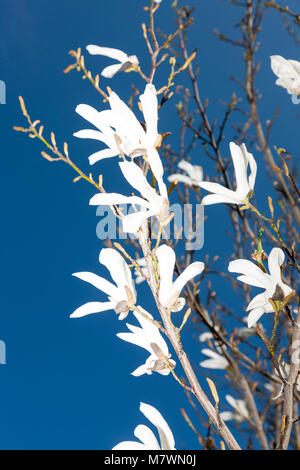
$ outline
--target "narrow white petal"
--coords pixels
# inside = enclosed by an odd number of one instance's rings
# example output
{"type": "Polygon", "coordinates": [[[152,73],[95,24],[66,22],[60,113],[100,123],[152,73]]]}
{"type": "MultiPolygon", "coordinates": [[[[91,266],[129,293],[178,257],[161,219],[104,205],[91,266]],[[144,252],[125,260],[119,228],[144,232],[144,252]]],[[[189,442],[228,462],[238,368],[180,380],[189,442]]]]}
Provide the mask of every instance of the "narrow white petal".
{"type": "Polygon", "coordinates": [[[247,152],[245,145],[239,146],[232,142],[231,141],[230,148],[231,154],[234,166],[236,180],[237,186],[237,192],[244,195],[246,197],[249,191],[248,181],[247,176],[247,167],[248,163],[247,152]]]}
{"type": "Polygon", "coordinates": [[[99,140],[104,142],[106,140],[104,135],[102,132],[90,129],[83,129],[73,134],[74,137],[85,139],[92,139],[99,140]]]}
{"type": "Polygon", "coordinates": [[[158,442],[154,434],[150,428],[144,425],[138,425],[135,429],[134,434],[145,446],[148,450],[160,450],[160,447],[158,442]]]}
{"type": "Polygon", "coordinates": [[[104,265],[110,272],[111,277],[117,285],[120,292],[121,293],[127,294],[123,286],[127,286],[131,291],[134,296],[135,292],[135,289],[133,281],[131,276],[131,272],[126,262],[122,256],[117,250],[110,248],[103,248],[100,253],[99,259],[100,263],[104,265]]]}
{"type": "Polygon", "coordinates": [[[269,275],[265,274],[259,267],[252,262],[248,260],[244,259],[240,259],[229,262],[228,271],[231,272],[239,273],[243,274],[249,278],[253,278],[254,282],[259,283],[266,289],[271,288],[272,286],[272,282],[269,275]]]}
{"type": "Polygon", "coordinates": [[[153,146],[156,142],[158,133],[157,129],[158,113],[158,104],[156,90],[154,84],[147,84],[145,90],[144,94],[140,95],[140,99],[142,106],[143,113],[145,120],[146,125],[147,143],[149,146],[153,146]]]}
{"type": "Polygon", "coordinates": [[[89,204],[92,205],[107,205],[128,204],[132,204],[139,205],[143,207],[148,207],[149,203],[141,198],[140,197],[132,196],[126,196],[116,193],[100,193],[95,195],[90,199],[89,204]]]}
{"type": "Polygon", "coordinates": [[[96,313],[98,313],[112,309],[113,309],[113,306],[112,302],[89,302],[85,304],[76,309],[70,316],[72,318],[79,318],[88,315],[96,313]]]}
{"type": "Polygon", "coordinates": [[[92,165],[101,160],[117,156],[119,153],[117,150],[108,148],[94,153],[88,157],[90,165],[92,165]]]}
{"type": "Polygon", "coordinates": [[[277,283],[281,281],[281,272],[280,268],[282,265],[284,261],[285,257],[284,252],[279,248],[273,248],[270,253],[268,259],[268,265],[269,271],[271,276],[274,280],[277,283]]]}
{"type": "Polygon", "coordinates": [[[176,280],[173,285],[173,292],[178,292],[180,293],[185,285],[193,278],[198,275],[203,271],[205,266],[203,262],[194,262],[185,269],[176,280]]]}
{"type": "Polygon", "coordinates": [[[234,420],[235,418],[235,417],[234,413],[227,411],[225,411],[220,413],[220,416],[223,420],[224,421],[234,420]]]}
{"type": "MultiPolygon", "coordinates": [[[[146,364],[144,364],[140,366],[132,372],[130,373],[135,377],[140,377],[140,376],[145,374],[150,375],[146,364]]],[[[151,371],[150,372],[151,374],[151,371]]]]}
{"type": "Polygon", "coordinates": [[[168,181],[172,183],[173,182],[177,180],[179,182],[181,182],[187,184],[191,186],[193,185],[193,181],[189,176],[180,174],[173,174],[168,177],[168,181]]]}
{"type": "Polygon", "coordinates": [[[249,186],[250,190],[254,190],[255,183],[257,171],[257,165],[253,155],[248,153],[248,157],[249,161],[250,169],[249,182],[249,186]]]}
{"type": "Polygon", "coordinates": [[[95,55],[102,55],[116,60],[122,63],[128,61],[128,55],[122,51],[121,50],[107,47],[103,47],[95,45],[88,45],[86,48],[90,54],[95,55]]]}
{"type": "Polygon", "coordinates": [[[159,155],[157,151],[154,147],[151,147],[147,149],[147,155],[150,167],[157,181],[161,180],[163,176],[164,171],[163,170],[163,166],[159,155]]]}
{"type": "Polygon", "coordinates": [[[133,333],[117,333],[117,335],[116,336],[122,340],[130,343],[143,348],[149,351],[150,348],[149,347],[148,343],[145,339],[144,336],[135,334],[133,333]]]}
{"type": "Polygon", "coordinates": [[[113,64],[115,65],[108,66],[103,69],[101,73],[102,76],[106,78],[111,78],[117,73],[121,71],[123,67],[122,64],[113,64]]]}
{"type": "Polygon", "coordinates": [[[115,286],[110,282],[103,278],[93,273],[89,272],[79,272],[72,274],[72,275],[86,282],[87,282],[108,295],[109,296],[114,297],[116,296],[118,291],[116,286],[115,286]]]}
{"type": "Polygon", "coordinates": [[[263,294],[259,294],[252,299],[247,308],[247,312],[248,311],[258,308],[264,308],[265,305],[269,302],[267,297],[266,293],[261,293],[263,294]]]}
{"type": "Polygon", "coordinates": [[[124,176],[129,183],[132,187],[140,192],[140,194],[148,200],[150,200],[157,195],[156,191],[151,187],[146,178],[143,172],[139,166],[132,162],[122,162],[118,164],[124,176]]]}
{"type": "Polygon", "coordinates": [[[252,310],[248,316],[248,328],[250,328],[256,324],[259,319],[264,313],[264,309],[262,308],[257,308],[253,310],[252,310]]]}
{"type": "Polygon", "coordinates": [[[202,188],[208,191],[218,195],[223,196],[226,198],[232,199],[236,199],[237,197],[236,193],[233,191],[218,183],[212,182],[200,182],[199,185],[202,188]]]}
{"type": "Polygon", "coordinates": [[[175,450],[175,443],[173,435],[171,430],[169,426],[159,411],[152,406],[141,402],[140,407],[141,411],[157,429],[160,437],[161,445],[161,450],[175,450]]]}
{"type": "Polygon", "coordinates": [[[167,306],[170,298],[172,294],[173,280],[173,273],[175,265],[176,258],[174,250],[170,247],[166,245],[162,245],[156,250],[156,254],[158,261],[158,265],[160,278],[160,282],[159,299],[163,306],[167,306]]]}
{"type": "Polygon", "coordinates": [[[206,205],[210,205],[220,203],[239,204],[241,204],[241,201],[239,201],[235,193],[234,192],[231,198],[216,194],[214,194],[206,196],[202,199],[201,204],[206,205]]]}
{"type": "Polygon", "coordinates": [[[113,447],[112,450],[148,450],[146,446],[140,443],[132,441],[126,441],[122,442],[113,447]]]}

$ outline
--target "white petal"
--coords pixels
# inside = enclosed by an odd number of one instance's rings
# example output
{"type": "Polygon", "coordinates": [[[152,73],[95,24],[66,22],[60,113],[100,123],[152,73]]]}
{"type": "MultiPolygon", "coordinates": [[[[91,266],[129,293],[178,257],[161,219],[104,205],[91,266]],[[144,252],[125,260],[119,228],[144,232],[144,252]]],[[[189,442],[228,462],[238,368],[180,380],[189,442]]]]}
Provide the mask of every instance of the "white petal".
{"type": "Polygon", "coordinates": [[[72,318],[78,318],[91,314],[98,313],[109,310],[114,308],[114,306],[112,302],[89,302],[76,309],[70,316],[72,318]]]}
{"type": "Polygon", "coordinates": [[[101,73],[102,76],[106,78],[111,78],[117,73],[123,70],[123,65],[121,64],[113,64],[115,65],[108,66],[103,69],[101,73]]]}
{"type": "Polygon", "coordinates": [[[78,138],[89,139],[93,139],[102,141],[106,143],[106,140],[104,135],[102,132],[90,129],[83,129],[73,134],[74,136],[78,138]]]}
{"type": "Polygon", "coordinates": [[[122,340],[130,343],[143,348],[149,351],[150,348],[148,342],[145,338],[142,333],[140,335],[132,333],[117,333],[117,335],[116,336],[122,340]]]}
{"type": "Polygon", "coordinates": [[[237,193],[245,196],[246,197],[249,192],[249,188],[247,176],[247,167],[248,163],[247,150],[245,145],[239,146],[232,142],[230,144],[230,149],[235,171],[235,175],[237,184],[237,193]]]}
{"type": "Polygon", "coordinates": [[[229,262],[228,271],[238,273],[244,274],[248,278],[252,278],[256,285],[265,288],[265,289],[272,288],[272,283],[269,275],[265,274],[259,267],[252,262],[248,260],[244,259],[240,259],[229,262]]]}
{"type": "Polygon", "coordinates": [[[194,262],[185,269],[176,280],[173,285],[173,292],[178,292],[180,293],[185,285],[193,278],[198,275],[203,271],[205,266],[203,262],[194,262]]]}
{"type": "Polygon", "coordinates": [[[239,204],[242,202],[236,199],[238,198],[235,196],[230,198],[228,197],[223,196],[216,194],[212,194],[214,195],[209,195],[204,197],[201,202],[202,205],[210,205],[220,203],[239,204]]]}
{"type": "Polygon", "coordinates": [[[262,308],[257,308],[253,310],[252,310],[248,316],[248,328],[250,328],[256,324],[259,319],[264,313],[264,309],[262,308]]]}
{"type": "Polygon", "coordinates": [[[141,411],[157,429],[160,437],[161,445],[161,450],[175,450],[175,443],[173,435],[171,430],[169,426],[163,417],[158,410],[151,406],[141,402],[140,407],[141,411]]]}
{"type": "Polygon", "coordinates": [[[150,428],[144,425],[138,425],[135,429],[134,434],[145,446],[148,450],[160,450],[160,447],[158,442],[154,434],[150,428]]]}
{"type": "Polygon", "coordinates": [[[112,283],[101,277],[93,273],[89,272],[79,272],[77,273],[73,273],[72,275],[86,282],[87,282],[108,295],[109,296],[114,297],[117,295],[118,291],[116,287],[112,283]]]}
{"type": "Polygon", "coordinates": [[[107,47],[103,47],[95,45],[88,45],[86,48],[90,54],[95,55],[101,55],[109,57],[118,61],[122,63],[128,61],[128,55],[122,51],[121,50],[107,47]]]}
{"type": "Polygon", "coordinates": [[[145,133],[141,125],[131,110],[119,97],[116,93],[112,92],[109,97],[109,101],[110,105],[115,117],[117,127],[120,127],[125,135],[131,140],[136,143],[135,146],[137,148],[143,146],[142,141],[145,137],[145,133]]]}
{"type": "Polygon", "coordinates": [[[127,286],[131,291],[134,296],[135,294],[135,289],[133,281],[131,276],[131,272],[126,262],[122,256],[117,250],[110,248],[103,248],[100,253],[99,259],[100,263],[107,267],[110,272],[112,278],[117,285],[120,292],[126,294],[124,286],[127,286]]]}
{"type": "Polygon", "coordinates": [[[124,176],[131,186],[140,192],[140,194],[148,200],[150,200],[156,196],[158,196],[155,190],[151,187],[146,178],[143,172],[139,166],[132,162],[122,162],[118,164],[124,176]]]}
{"type": "Polygon", "coordinates": [[[147,141],[147,145],[154,146],[157,139],[158,131],[157,133],[158,110],[158,106],[156,90],[154,84],[147,84],[145,90],[144,94],[140,95],[140,99],[142,106],[143,114],[145,119],[146,127],[147,141]]]}
{"type": "Polygon", "coordinates": [[[132,441],[125,441],[123,442],[122,442],[113,447],[112,450],[148,450],[146,446],[140,443],[132,441]]]}
{"type": "Polygon", "coordinates": [[[236,193],[233,191],[218,183],[212,182],[200,182],[199,185],[202,188],[208,191],[230,199],[236,199],[237,197],[236,193]]]}
{"type": "Polygon", "coordinates": [[[223,420],[224,421],[234,420],[235,418],[235,417],[234,413],[227,411],[223,412],[222,413],[221,411],[220,416],[223,420]]]}
{"type": "Polygon", "coordinates": [[[96,152],[88,157],[90,165],[92,165],[99,161],[103,160],[104,159],[114,157],[118,155],[119,153],[119,152],[113,149],[108,148],[97,152],[96,152]]]}
{"type": "Polygon", "coordinates": [[[147,155],[149,164],[154,175],[159,185],[160,192],[162,196],[167,197],[167,192],[166,188],[165,188],[162,180],[164,171],[163,170],[163,166],[159,155],[157,151],[154,147],[151,147],[147,149],[147,155]]]}
{"type": "Polygon", "coordinates": [[[135,377],[140,377],[142,375],[146,374],[150,375],[151,374],[151,370],[149,374],[149,371],[146,364],[144,364],[140,366],[132,372],[130,373],[135,377]]]}
{"type": "Polygon", "coordinates": [[[282,265],[284,261],[285,257],[284,252],[279,248],[273,248],[270,253],[268,259],[268,266],[271,277],[275,280],[273,281],[277,283],[281,281],[281,272],[280,268],[282,265]]]}
{"type": "Polygon", "coordinates": [[[173,174],[168,177],[168,181],[172,183],[173,182],[177,180],[179,182],[181,182],[190,185],[190,186],[193,185],[193,181],[189,176],[180,174],[173,174]]]}
{"type": "Polygon", "coordinates": [[[248,153],[248,157],[251,173],[250,171],[249,180],[249,186],[250,190],[252,190],[254,189],[257,171],[257,165],[255,160],[252,154],[248,153]]]}
{"type": "Polygon", "coordinates": [[[149,203],[141,198],[140,197],[132,196],[124,196],[120,194],[116,193],[100,193],[95,195],[90,199],[89,204],[92,205],[107,205],[128,204],[132,204],[139,205],[144,207],[148,207],[149,203]]]}
{"type": "Polygon", "coordinates": [[[123,232],[126,233],[136,233],[144,222],[144,220],[153,215],[151,211],[139,211],[141,212],[132,213],[125,216],[122,220],[122,224],[123,232]]]}
{"type": "Polygon", "coordinates": [[[156,250],[156,254],[158,261],[160,280],[159,299],[162,305],[166,307],[170,298],[172,294],[173,280],[173,275],[175,264],[176,258],[174,250],[170,247],[166,245],[162,245],[156,250]]]}
{"type": "Polygon", "coordinates": [[[247,308],[247,311],[252,310],[258,308],[264,308],[267,303],[268,303],[268,299],[266,293],[261,293],[263,294],[259,294],[252,299],[247,308]]]}

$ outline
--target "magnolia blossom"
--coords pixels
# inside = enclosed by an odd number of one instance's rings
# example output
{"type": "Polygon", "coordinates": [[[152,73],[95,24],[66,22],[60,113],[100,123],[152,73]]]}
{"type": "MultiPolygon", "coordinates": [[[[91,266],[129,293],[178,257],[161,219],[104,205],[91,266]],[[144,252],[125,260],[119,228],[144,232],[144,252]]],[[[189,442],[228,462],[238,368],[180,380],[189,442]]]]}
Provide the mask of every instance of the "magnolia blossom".
{"type": "Polygon", "coordinates": [[[113,309],[118,314],[120,320],[124,319],[128,314],[128,296],[130,296],[133,303],[135,303],[136,297],[136,293],[134,283],[132,279],[130,269],[121,255],[115,249],[107,248],[103,248],[100,253],[99,260],[110,272],[110,274],[115,284],[114,284],[99,276],[90,272],[82,272],[74,273],[73,276],[85,281],[94,286],[98,289],[108,295],[108,302],[89,302],[76,309],[71,315],[72,318],[76,318],[113,309]]]}
{"type": "Polygon", "coordinates": [[[288,60],[278,55],[270,56],[271,62],[271,68],[274,73],[278,78],[275,83],[279,86],[286,88],[288,94],[293,94],[297,95],[300,94],[300,62],[293,60],[288,60]]]}
{"type": "Polygon", "coordinates": [[[132,375],[136,376],[140,376],[146,373],[146,374],[151,375],[153,371],[155,371],[163,375],[168,375],[170,372],[170,368],[175,368],[176,362],[170,359],[170,355],[167,344],[161,335],[159,329],[153,322],[153,317],[146,311],[139,306],[138,308],[144,315],[137,312],[133,312],[134,315],[140,323],[141,327],[139,327],[129,324],[125,324],[131,332],[129,333],[118,333],[117,336],[123,340],[141,347],[147,350],[150,354],[145,363],[132,372],[132,375]]]}
{"type": "Polygon", "coordinates": [[[269,299],[282,302],[293,291],[290,287],[283,283],[281,276],[281,267],[285,258],[283,251],[279,248],[273,248],[268,257],[268,264],[270,275],[264,272],[255,264],[249,260],[241,259],[230,262],[228,269],[228,271],[243,274],[237,278],[237,279],[247,284],[265,289],[263,293],[259,294],[252,299],[247,308],[250,312],[248,316],[248,328],[252,327],[264,313],[274,312],[274,308],[269,299]]]}
{"type": "Polygon", "coordinates": [[[137,66],[140,63],[135,55],[129,56],[121,50],[116,49],[107,47],[103,47],[95,45],[88,45],[86,48],[91,55],[100,55],[108,57],[114,59],[120,63],[118,63],[107,67],[102,70],[101,75],[107,78],[111,78],[117,73],[122,71],[126,71],[137,66]]]}
{"type": "Polygon", "coordinates": [[[253,191],[255,183],[257,168],[256,162],[252,154],[247,151],[245,144],[239,146],[232,142],[230,144],[230,149],[234,167],[236,183],[236,190],[234,191],[227,188],[217,183],[211,182],[203,182],[199,183],[200,187],[211,192],[213,194],[206,196],[202,199],[202,204],[209,205],[219,203],[244,204],[249,196],[253,191]],[[248,164],[250,167],[250,174],[248,178],[248,164]]]}
{"type": "Polygon", "coordinates": [[[156,250],[156,254],[158,261],[158,267],[160,279],[159,300],[162,305],[174,312],[179,311],[185,306],[185,299],[179,296],[186,283],[202,272],[205,266],[203,262],[195,262],[188,266],[173,283],[173,275],[176,259],[175,251],[170,247],[166,245],[162,245],[156,250]]]}
{"type": "Polygon", "coordinates": [[[210,358],[203,361],[199,363],[201,367],[207,368],[225,370],[229,365],[227,359],[211,349],[206,348],[201,350],[202,353],[210,358]]]}
{"type": "Polygon", "coordinates": [[[241,422],[249,419],[249,413],[244,400],[236,399],[229,395],[226,395],[226,399],[229,404],[233,407],[234,411],[234,412],[225,411],[220,413],[221,418],[225,421],[232,420],[236,420],[237,422],[241,422]]]}
{"type": "Polygon", "coordinates": [[[154,188],[151,187],[141,169],[134,162],[121,162],[119,165],[123,175],[130,185],[140,193],[142,197],[134,196],[126,196],[116,193],[100,193],[93,196],[90,200],[89,205],[107,205],[130,204],[135,206],[139,206],[143,209],[124,216],[122,219],[123,231],[126,233],[135,233],[146,219],[155,215],[162,221],[167,218],[168,212],[168,201],[156,192],[154,188]]]}
{"type": "Polygon", "coordinates": [[[112,450],[175,450],[175,441],[171,430],[163,417],[156,408],[144,403],[140,403],[140,410],[146,417],[157,429],[160,440],[160,444],[151,429],[144,425],[138,425],[134,431],[134,435],[142,442],[130,441],[125,441],[114,446],[112,450]]]}
{"type": "Polygon", "coordinates": [[[187,173],[187,175],[181,174],[174,174],[168,177],[168,182],[173,182],[177,180],[178,182],[182,182],[190,186],[199,186],[199,185],[203,180],[203,171],[202,167],[197,165],[193,165],[189,162],[183,160],[178,164],[178,168],[179,168],[187,173]]]}
{"type": "Polygon", "coordinates": [[[158,183],[161,194],[167,198],[167,190],[163,180],[163,166],[156,148],[160,145],[160,136],[157,129],[158,113],[158,104],[155,86],[147,83],[144,94],[140,95],[140,100],[146,126],[145,130],[128,106],[120,99],[116,93],[111,92],[108,98],[111,110],[99,112],[90,106],[82,104],[78,105],[76,109],[77,113],[97,127],[100,131],[90,130],[82,130],[74,134],[77,137],[95,139],[105,143],[108,148],[92,154],[89,159],[91,165],[102,159],[124,154],[132,157],[146,155],[152,171],[158,183]]]}

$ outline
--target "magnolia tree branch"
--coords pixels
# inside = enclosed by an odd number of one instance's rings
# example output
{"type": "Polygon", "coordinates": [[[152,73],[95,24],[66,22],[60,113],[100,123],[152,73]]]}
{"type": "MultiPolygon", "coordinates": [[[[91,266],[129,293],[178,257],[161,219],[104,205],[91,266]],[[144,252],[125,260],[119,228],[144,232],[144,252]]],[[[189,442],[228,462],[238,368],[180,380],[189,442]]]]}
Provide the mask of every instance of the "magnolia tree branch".
{"type": "Polygon", "coordinates": [[[166,333],[178,357],[185,372],[192,390],[194,394],[205,411],[216,427],[220,434],[231,450],[241,450],[239,445],[217,411],[213,406],[204,392],[199,383],[188,358],[182,346],[177,330],[170,321],[170,313],[159,303],[157,292],[157,286],[153,261],[153,257],[149,248],[147,241],[147,237],[142,229],[140,229],[138,236],[147,265],[149,276],[149,285],[162,318],[166,333]]]}
{"type": "Polygon", "coordinates": [[[300,308],[299,306],[297,316],[293,330],[292,338],[291,343],[291,353],[290,369],[288,379],[284,386],[284,400],[281,433],[279,449],[287,450],[290,440],[291,433],[295,417],[294,408],[294,388],[298,377],[299,369],[300,357],[299,353],[300,347],[300,308]]]}

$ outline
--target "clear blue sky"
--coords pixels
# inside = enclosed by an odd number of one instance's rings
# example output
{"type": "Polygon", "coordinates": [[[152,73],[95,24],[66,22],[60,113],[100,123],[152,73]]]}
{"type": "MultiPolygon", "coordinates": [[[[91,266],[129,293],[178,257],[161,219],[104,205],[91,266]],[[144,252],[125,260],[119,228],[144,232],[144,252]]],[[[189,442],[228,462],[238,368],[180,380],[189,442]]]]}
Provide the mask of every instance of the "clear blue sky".
{"type": "MultiPolygon", "coordinates": [[[[125,331],[125,324],[118,321],[113,311],[78,319],[70,319],[69,315],[78,306],[87,301],[104,299],[95,289],[71,276],[73,272],[85,270],[107,275],[97,262],[102,243],[96,236],[96,208],[87,205],[94,192],[86,183],[72,184],[73,172],[62,164],[50,164],[40,157],[41,145],[13,131],[11,126],[24,124],[18,105],[18,94],[23,96],[34,119],[40,119],[48,130],[55,130],[58,143],[68,140],[72,157],[88,172],[87,156],[98,148],[96,142],[80,141],[72,137],[73,132],[84,127],[83,122],[73,110],[81,102],[101,108],[103,104],[94,90],[75,71],[66,76],[61,71],[71,62],[67,54],[70,49],[95,44],[119,48],[138,56],[146,71],[149,66],[140,26],[145,19],[141,0],[84,0],[11,0],[0,5],[0,78],[7,83],[7,105],[0,105],[1,137],[1,295],[0,338],[7,343],[7,365],[0,365],[0,449],[109,449],[119,441],[133,439],[133,428],[140,423],[146,423],[139,411],[139,401],[156,406],[166,418],[174,432],[177,448],[197,448],[197,440],[180,415],[179,408],[184,407],[198,426],[197,418],[187,403],[184,393],[171,377],[164,378],[157,374],[135,378],[129,374],[145,357],[144,352],[116,338],[116,332],[125,331]]],[[[211,31],[215,28],[232,35],[238,11],[224,1],[213,0],[204,2],[187,0],[187,4],[196,4],[195,24],[191,29],[191,49],[198,47],[197,63],[200,67],[200,88],[202,96],[210,99],[209,117],[221,116],[222,107],[218,100],[229,100],[233,91],[240,92],[230,76],[241,76],[243,69],[239,51],[219,42],[211,31]]],[[[275,85],[275,78],[269,68],[269,55],[280,54],[288,58],[299,59],[299,49],[282,29],[280,16],[270,12],[262,36],[263,46],[258,55],[262,63],[257,82],[263,94],[263,120],[272,117],[276,108],[280,107],[281,114],[273,130],[273,143],[285,147],[297,157],[299,153],[297,116],[300,108],[292,104],[287,94],[275,85]]],[[[231,252],[230,244],[219,238],[218,226],[229,227],[226,210],[221,204],[210,208],[205,229],[206,242],[198,257],[203,260],[205,253],[221,255],[219,267],[224,267],[231,252]]],[[[144,84],[138,76],[123,74],[105,83],[117,91],[125,101],[130,96],[132,79],[142,91],[144,84]]],[[[103,162],[98,169],[105,174],[106,187],[117,189],[117,159],[103,162]]],[[[179,127],[174,111],[175,99],[168,103],[160,121],[160,130],[168,131],[179,127]]],[[[185,345],[196,365],[203,358],[194,336],[188,331],[184,337],[185,345]]],[[[168,33],[174,28],[170,19],[169,0],[163,0],[158,25],[168,33]]],[[[91,56],[86,58],[90,67],[95,73],[110,64],[109,60],[91,56]]],[[[194,163],[202,164],[211,176],[212,171],[200,149],[191,154],[194,163]]],[[[146,309],[152,305],[143,286],[139,300],[146,309]]],[[[263,198],[264,192],[259,189],[267,176],[260,172],[257,181],[257,197],[263,198]]],[[[217,283],[218,292],[225,297],[228,285],[225,280],[217,283]]],[[[222,149],[227,155],[228,144],[234,133],[229,128],[222,149]]],[[[158,74],[155,83],[158,88],[164,84],[163,77],[158,74]]],[[[239,313],[241,307],[237,298],[232,305],[239,313]]],[[[297,9],[297,1],[289,1],[290,7],[297,9]]],[[[259,170],[263,168],[259,153],[257,158],[259,170]]],[[[202,370],[203,381],[209,371],[202,370]]]]}

